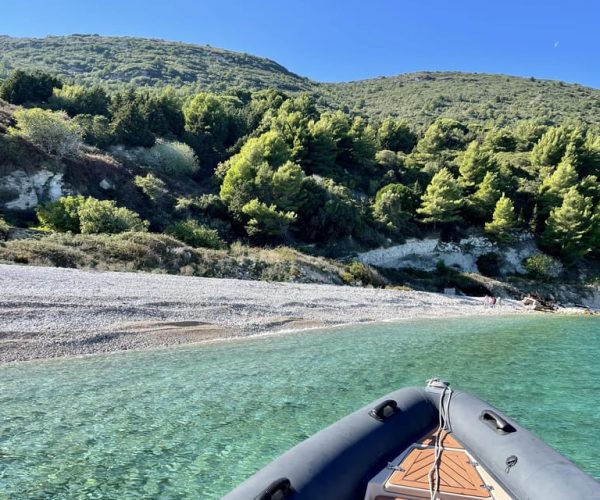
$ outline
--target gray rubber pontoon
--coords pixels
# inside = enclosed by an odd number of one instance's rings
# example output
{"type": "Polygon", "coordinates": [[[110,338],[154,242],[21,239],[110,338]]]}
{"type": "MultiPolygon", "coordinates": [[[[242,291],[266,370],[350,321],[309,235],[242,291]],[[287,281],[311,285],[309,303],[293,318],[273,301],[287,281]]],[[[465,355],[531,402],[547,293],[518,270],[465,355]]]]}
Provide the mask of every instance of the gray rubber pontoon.
{"type": "Polygon", "coordinates": [[[463,391],[451,391],[444,382],[434,381],[425,388],[405,388],[391,393],[368,406],[342,419],[291,449],[251,477],[226,496],[225,500],[319,500],[355,499],[382,500],[401,498],[431,498],[432,488],[434,497],[442,499],[479,498],[550,499],[600,499],[600,484],[524,428],[489,404],[463,391]],[[442,444],[442,435],[451,436],[452,444],[442,444]],[[437,483],[431,474],[438,474],[437,483]],[[445,431],[438,429],[440,421],[445,431]]]}

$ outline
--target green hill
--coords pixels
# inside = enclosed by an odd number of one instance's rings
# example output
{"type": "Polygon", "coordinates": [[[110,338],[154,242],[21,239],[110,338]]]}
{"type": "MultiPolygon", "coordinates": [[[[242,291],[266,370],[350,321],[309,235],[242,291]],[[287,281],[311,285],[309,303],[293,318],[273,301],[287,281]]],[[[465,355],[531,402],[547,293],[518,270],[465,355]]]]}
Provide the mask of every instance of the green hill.
{"type": "Polygon", "coordinates": [[[488,74],[448,72],[422,72],[391,77],[324,85],[331,101],[343,103],[372,117],[393,116],[404,118],[413,123],[429,123],[439,116],[453,118],[465,123],[494,121],[504,124],[523,119],[537,119],[554,123],[562,123],[572,119],[591,124],[599,123],[600,103],[600,91],[584,86],[557,81],[488,74]]]}
{"type": "Polygon", "coordinates": [[[310,91],[314,89],[314,83],[290,72],[282,66],[270,60],[249,55],[215,48],[160,40],[125,37],[103,37],[95,35],[74,35],[70,36],[51,36],[44,38],[17,38],[0,36],[0,75],[5,75],[13,69],[40,69],[87,84],[102,82],[112,87],[130,82],[138,86],[158,86],[168,84],[176,86],[190,85],[214,91],[235,87],[248,88],[265,88],[272,87],[291,92],[310,91]]]}
{"type": "Polygon", "coordinates": [[[576,84],[499,75],[449,72],[425,72],[343,83],[319,83],[297,75],[271,60],[211,47],[159,40],[124,37],[106,37],[94,35],[72,35],[41,38],[16,38],[0,35],[0,79],[16,68],[46,70],[67,79],[86,84],[101,83],[113,89],[130,82],[138,86],[164,86],[188,87],[190,91],[203,90],[222,92],[232,88],[254,89],[276,88],[289,93],[308,92],[319,98],[324,107],[345,108],[376,118],[392,116],[408,119],[412,123],[428,124],[440,115],[468,122],[496,122],[502,124],[533,118],[552,123],[563,123],[571,119],[594,125],[600,122],[600,91],[576,84]]]}

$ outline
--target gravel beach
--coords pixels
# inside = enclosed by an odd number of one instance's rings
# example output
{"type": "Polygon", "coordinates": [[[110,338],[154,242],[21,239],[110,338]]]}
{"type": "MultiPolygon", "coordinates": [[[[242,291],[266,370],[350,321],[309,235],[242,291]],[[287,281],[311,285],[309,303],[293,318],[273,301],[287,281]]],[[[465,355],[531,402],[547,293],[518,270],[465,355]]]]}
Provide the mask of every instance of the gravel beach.
{"type": "Polygon", "coordinates": [[[299,284],[188,277],[158,274],[99,272],[55,268],[0,265],[0,363],[135,349],[144,349],[263,333],[360,322],[475,315],[489,315],[527,313],[518,301],[503,300],[501,306],[492,309],[485,307],[482,298],[445,296],[440,294],[310,284],[299,284]]]}

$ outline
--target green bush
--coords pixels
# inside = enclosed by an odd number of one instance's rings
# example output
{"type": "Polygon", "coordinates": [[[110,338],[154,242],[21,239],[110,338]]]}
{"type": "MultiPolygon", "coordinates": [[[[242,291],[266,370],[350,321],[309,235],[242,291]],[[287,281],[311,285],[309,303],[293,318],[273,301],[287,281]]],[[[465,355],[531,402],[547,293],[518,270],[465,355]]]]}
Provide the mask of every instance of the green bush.
{"type": "Polygon", "coordinates": [[[77,196],[68,196],[59,198],[57,201],[45,204],[36,209],[37,216],[42,226],[55,231],[64,232],[70,231],[74,233],[80,233],[80,227],[79,210],[85,201],[85,197],[79,195],[77,196]]]}
{"type": "Polygon", "coordinates": [[[128,231],[142,231],[146,230],[148,223],[141,220],[138,214],[124,207],[117,207],[115,202],[111,200],[100,200],[90,197],[86,198],[82,196],[69,196],[60,198],[55,202],[46,204],[36,211],[41,224],[46,228],[61,232],[70,231],[74,233],[92,234],[101,233],[113,234],[128,231]]]}
{"type": "Polygon", "coordinates": [[[135,185],[151,200],[155,202],[164,197],[168,192],[165,182],[150,173],[145,176],[136,176],[134,180],[135,185]]]}
{"type": "Polygon", "coordinates": [[[81,130],[83,139],[85,143],[101,148],[105,148],[111,144],[112,138],[110,131],[110,122],[107,117],[100,115],[81,114],[73,117],[73,123],[77,124],[81,130]]]}
{"type": "Polygon", "coordinates": [[[373,268],[358,261],[354,261],[347,265],[345,271],[340,275],[344,283],[351,285],[367,286],[370,285],[376,287],[384,287],[386,284],[385,280],[373,268]]]}
{"type": "Polygon", "coordinates": [[[54,88],[53,94],[48,101],[53,109],[62,110],[72,116],[87,114],[88,115],[107,115],[110,99],[107,94],[101,87],[95,86],[89,88],[79,85],[65,85],[61,88],[54,88]]]}
{"type": "Polygon", "coordinates": [[[524,266],[530,277],[537,279],[548,280],[553,279],[559,276],[563,269],[562,264],[556,259],[548,255],[541,253],[533,255],[524,261],[524,266]]]}
{"type": "Polygon", "coordinates": [[[10,228],[8,224],[1,216],[0,218],[0,239],[6,239],[10,228]]]}
{"type": "Polygon", "coordinates": [[[131,231],[142,231],[146,230],[148,225],[147,221],[143,221],[138,214],[124,207],[117,207],[115,202],[111,200],[98,200],[90,197],[81,205],[78,211],[80,222],[80,229],[82,234],[113,234],[131,231]]]}
{"type": "Polygon", "coordinates": [[[212,217],[228,218],[228,213],[227,208],[225,204],[218,195],[212,194],[204,194],[194,200],[196,209],[202,213],[212,217]]]}
{"type": "Polygon", "coordinates": [[[401,184],[388,184],[379,190],[376,195],[372,207],[373,214],[375,218],[382,223],[393,228],[397,228],[410,219],[415,207],[415,193],[409,188],[401,184]]]}
{"type": "Polygon", "coordinates": [[[140,160],[158,172],[165,174],[177,176],[187,176],[192,175],[198,171],[200,167],[194,151],[186,144],[179,142],[171,142],[162,140],[158,140],[156,144],[147,150],[143,150],[140,155],[140,160]]]}
{"type": "Polygon", "coordinates": [[[193,247],[202,247],[216,249],[223,249],[227,247],[226,243],[221,239],[217,231],[206,226],[198,224],[196,220],[190,219],[177,222],[167,228],[166,233],[193,247]]]}
{"type": "Polygon", "coordinates": [[[62,86],[61,81],[52,76],[39,71],[31,72],[27,72],[20,70],[16,70],[0,86],[0,98],[14,104],[37,103],[48,100],[52,94],[54,88],[62,86]]]}
{"type": "Polygon", "coordinates": [[[34,109],[22,109],[15,112],[14,117],[18,127],[9,129],[10,134],[22,137],[30,141],[47,154],[61,158],[67,156],[72,156],[78,153],[82,140],[82,132],[77,124],[69,119],[66,113],[33,108],[34,109]]]}
{"type": "Polygon", "coordinates": [[[286,212],[278,211],[275,205],[268,205],[262,202],[257,199],[253,199],[242,207],[242,212],[250,218],[246,226],[246,231],[251,236],[262,235],[270,237],[279,237],[285,234],[289,226],[296,218],[295,212],[286,212]]]}

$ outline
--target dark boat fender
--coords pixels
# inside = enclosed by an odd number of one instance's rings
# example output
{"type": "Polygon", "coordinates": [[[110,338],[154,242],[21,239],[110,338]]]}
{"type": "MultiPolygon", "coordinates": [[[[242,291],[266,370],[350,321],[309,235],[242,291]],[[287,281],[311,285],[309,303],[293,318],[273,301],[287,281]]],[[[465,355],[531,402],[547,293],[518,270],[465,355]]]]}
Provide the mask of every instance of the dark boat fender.
{"type": "Polygon", "coordinates": [[[438,416],[437,410],[422,390],[414,388],[405,388],[394,392],[342,419],[294,447],[251,477],[226,496],[226,500],[276,499],[271,487],[266,497],[267,488],[286,478],[291,486],[288,496],[279,495],[281,499],[287,498],[313,500],[321,498],[334,499],[363,499],[368,480],[387,464],[390,457],[400,452],[414,440],[414,436],[423,434],[432,428],[438,416]],[[380,408],[382,419],[369,414],[388,400],[396,401],[397,406],[394,412],[380,408]]]}
{"type": "Polygon", "coordinates": [[[503,485],[514,498],[523,499],[600,499],[600,484],[533,434],[489,404],[463,391],[454,391],[451,398],[449,417],[451,429],[455,437],[474,455],[481,465],[503,485]]]}
{"type": "MultiPolygon", "coordinates": [[[[288,451],[251,477],[226,496],[224,500],[313,500],[317,499],[340,500],[364,499],[368,481],[379,473],[412,443],[438,425],[440,396],[445,389],[443,385],[424,388],[406,388],[395,391],[335,423],[288,451]]],[[[510,495],[517,499],[551,499],[560,500],[583,499],[600,499],[600,484],[524,428],[488,403],[462,391],[452,391],[448,408],[448,424],[453,434],[510,495]]],[[[377,491],[369,491],[367,498],[377,495],[377,491]]]]}

